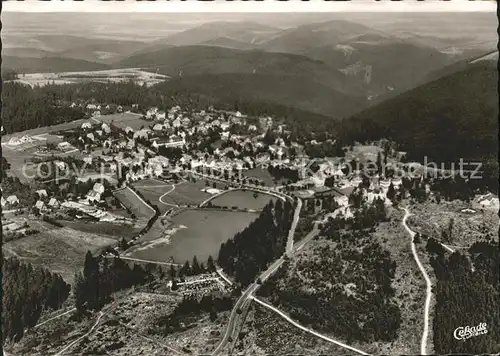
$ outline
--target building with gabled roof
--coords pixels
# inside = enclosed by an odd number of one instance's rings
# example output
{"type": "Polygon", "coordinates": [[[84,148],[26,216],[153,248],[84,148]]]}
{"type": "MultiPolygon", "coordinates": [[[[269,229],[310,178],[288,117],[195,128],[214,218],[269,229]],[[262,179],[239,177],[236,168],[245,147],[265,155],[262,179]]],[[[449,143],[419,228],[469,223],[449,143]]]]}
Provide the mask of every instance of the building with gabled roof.
{"type": "Polygon", "coordinates": [[[36,192],[40,198],[48,197],[47,191],[44,189],[39,189],[41,190],[37,190],[36,192]]]}
{"type": "Polygon", "coordinates": [[[11,205],[14,205],[19,203],[19,200],[16,195],[11,195],[6,198],[7,203],[11,205]]]}
{"type": "Polygon", "coordinates": [[[49,206],[53,208],[56,208],[60,205],[58,200],[55,198],[51,198],[48,203],[48,207],[49,206]]]}
{"type": "Polygon", "coordinates": [[[43,201],[39,200],[35,203],[35,208],[36,208],[41,211],[42,211],[46,209],[45,204],[43,201]]]}

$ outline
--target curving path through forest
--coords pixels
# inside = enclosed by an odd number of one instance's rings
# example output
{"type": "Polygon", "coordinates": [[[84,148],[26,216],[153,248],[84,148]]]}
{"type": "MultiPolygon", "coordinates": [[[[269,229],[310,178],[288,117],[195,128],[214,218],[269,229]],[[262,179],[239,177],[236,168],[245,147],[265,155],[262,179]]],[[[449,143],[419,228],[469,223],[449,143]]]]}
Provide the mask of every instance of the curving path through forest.
{"type": "Polygon", "coordinates": [[[319,333],[311,329],[305,327],[296,322],[289,317],[278,309],[268,304],[253,296],[250,297],[259,304],[266,308],[271,310],[279,315],[292,325],[296,327],[317,337],[339,346],[355,352],[362,355],[370,355],[363,351],[358,349],[326,336],[319,333]]]}
{"type": "Polygon", "coordinates": [[[402,208],[405,212],[402,223],[404,227],[410,236],[411,242],[411,246],[413,257],[419,268],[425,280],[426,284],[426,296],[424,308],[424,327],[421,339],[420,348],[420,355],[427,355],[427,342],[429,330],[429,316],[430,304],[432,296],[432,286],[431,281],[425,270],[425,269],[420,260],[417,253],[416,246],[414,242],[414,237],[416,233],[409,228],[406,222],[407,218],[412,215],[407,208],[402,208]]]}

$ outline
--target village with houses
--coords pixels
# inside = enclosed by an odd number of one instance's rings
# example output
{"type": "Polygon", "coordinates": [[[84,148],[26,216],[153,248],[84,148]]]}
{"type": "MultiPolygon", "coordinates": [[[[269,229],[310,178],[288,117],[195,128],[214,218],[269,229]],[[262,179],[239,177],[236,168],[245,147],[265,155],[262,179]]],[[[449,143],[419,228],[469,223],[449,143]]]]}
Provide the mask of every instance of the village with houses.
{"type": "MultiPolygon", "coordinates": [[[[220,257],[227,240],[242,233],[271,206],[289,203],[295,213],[289,233],[285,255],[290,256],[331,226],[343,226],[361,220],[390,221],[392,215],[399,214],[399,203],[410,200],[423,216],[432,212],[449,191],[437,185],[438,179],[426,176],[426,171],[405,160],[405,152],[397,151],[394,144],[387,140],[349,146],[339,146],[335,137],[297,136],[281,121],[269,116],[250,116],[238,111],[218,110],[212,107],[197,112],[176,106],[164,111],[156,107],[144,109],[135,104],[129,107],[107,104],[72,102],[71,106],[84,108],[87,119],[1,137],[6,177],[2,183],[2,227],[5,254],[46,266],[73,282],[75,266],[59,258],[69,250],[71,256],[90,251],[108,261],[119,259],[129,265],[142,265],[149,271],[155,268],[171,277],[165,285],[149,284],[139,290],[152,303],[162,292],[193,304],[211,298],[222,298],[220,313],[229,319],[228,323],[238,325],[240,316],[246,315],[245,303],[234,308],[241,311],[227,316],[227,297],[242,294],[241,286],[224,264],[220,257]],[[418,174],[408,179],[409,170],[418,174]]],[[[434,224],[465,218],[476,222],[498,210],[498,196],[488,193],[469,197],[466,204],[449,205],[449,216],[434,224]]],[[[271,266],[244,291],[261,287],[263,279],[277,271],[271,266]]],[[[233,335],[220,340],[219,347],[235,347],[233,335]]],[[[427,235],[430,227],[423,223],[419,234],[427,235]]],[[[218,320],[216,311],[210,310],[210,320],[218,320]]],[[[452,250],[452,242],[447,241],[441,246],[452,250]]],[[[134,299],[125,308],[142,303],[134,299]]],[[[313,250],[304,248],[303,257],[313,250]]],[[[463,238],[453,244],[466,244],[463,238]]],[[[282,257],[278,266],[288,262],[282,257]]],[[[178,333],[186,329],[176,326],[178,333]]],[[[132,313],[130,308],[122,313],[132,313]]]]}
{"type": "Polygon", "coordinates": [[[169,2],[63,2],[3,1],[0,203],[2,259],[2,356],[91,355],[129,356],[406,355],[495,355],[500,346],[500,281],[498,153],[498,15],[492,1],[400,3],[400,10],[352,1],[337,8],[333,2],[303,3],[284,16],[278,5],[268,9],[263,2],[202,3],[182,2],[171,12],[169,2]],[[237,11],[238,5],[256,5],[256,11],[237,11]]]}
{"type": "MultiPolygon", "coordinates": [[[[18,216],[24,212],[38,216],[45,215],[123,224],[132,224],[137,215],[125,216],[114,214],[110,207],[115,206],[130,211],[134,210],[127,201],[119,201],[115,192],[145,180],[155,180],[166,185],[193,179],[205,181],[212,177],[226,183],[217,188],[211,184],[197,189],[208,195],[221,195],[230,185],[263,187],[270,190],[289,194],[303,201],[314,212],[325,211],[322,221],[338,217],[353,218],[351,193],[361,186],[364,199],[370,204],[379,199],[387,206],[392,205],[391,199],[402,183],[401,176],[393,178],[376,173],[367,181],[363,180],[359,164],[379,162],[381,153],[386,157],[384,163],[404,172],[408,164],[400,163],[405,152],[397,152],[385,142],[375,143],[371,146],[342,147],[342,157],[324,156],[320,158],[307,156],[307,147],[336,144],[331,138],[322,142],[315,139],[299,143],[291,140],[291,133],[284,124],[276,123],[272,117],[249,117],[239,112],[228,112],[210,108],[196,112],[188,111],[176,106],[164,111],[154,107],[139,112],[138,105],[133,105],[125,112],[121,105],[73,102],[70,106],[84,107],[89,119],[79,123],[62,124],[62,129],[47,127],[43,133],[10,135],[8,140],[1,139],[5,159],[20,153],[22,157],[30,157],[22,162],[15,160],[9,163],[11,175],[16,177],[20,172],[31,178],[29,194],[3,193],[1,199],[3,218],[8,219],[9,213],[18,216]],[[321,205],[325,196],[333,196],[336,208],[327,212],[321,205]],[[14,163],[24,166],[13,168],[14,163]]],[[[492,210],[498,209],[498,197],[489,194],[477,196],[471,206],[462,210],[470,214],[485,209],[492,210]]],[[[6,220],[3,225],[5,234],[29,234],[36,230],[30,229],[29,218],[22,223],[6,220]]],[[[427,182],[425,189],[427,194],[433,195],[427,182]]],[[[148,202],[162,206],[163,200],[148,202]]],[[[398,171],[392,169],[391,176],[397,176],[398,171]]]]}

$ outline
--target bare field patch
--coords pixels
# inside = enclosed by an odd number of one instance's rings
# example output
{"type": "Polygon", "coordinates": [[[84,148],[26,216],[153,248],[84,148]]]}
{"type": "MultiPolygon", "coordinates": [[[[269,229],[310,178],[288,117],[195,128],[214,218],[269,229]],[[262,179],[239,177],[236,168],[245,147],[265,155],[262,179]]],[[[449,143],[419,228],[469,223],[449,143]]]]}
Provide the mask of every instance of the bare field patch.
{"type": "Polygon", "coordinates": [[[461,249],[465,249],[469,247],[474,243],[488,237],[498,240],[499,219],[497,212],[486,210],[482,211],[478,210],[474,213],[461,212],[463,210],[471,207],[469,203],[459,201],[447,202],[442,202],[439,204],[428,202],[423,203],[409,209],[413,215],[408,220],[409,226],[416,231],[434,238],[439,241],[454,248],[461,249]],[[447,232],[447,239],[443,239],[443,231],[447,232]],[[451,223],[451,237],[448,232],[451,223]]]}
{"type": "MultiPolygon", "coordinates": [[[[219,312],[215,321],[211,322],[207,313],[186,317],[190,322],[186,324],[184,330],[165,335],[151,331],[159,326],[158,321],[160,317],[171,314],[178,303],[182,300],[182,296],[173,292],[163,294],[140,292],[131,289],[115,293],[115,301],[102,308],[103,315],[94,330],[67,350],[65,354],[82,355],[97,355],[104,354],[120,356],[131,355],[155,355],[160,356],[190,353],[194,355],[209,354],[221,339],[228,319],[229,312],[219,312]]],[[[39,328],[31,330],[20,342],[9,348],[9,352],[18,355],[52,355],[59,351],[88,332],[97,320],[99,314],[96,313],[79,322],[73,321],[67,317],[57,319],[39,328]]]]}
{"type": "Polygon", "coordinates": [[[150,179],[146,179],[140,181],[133,184],[135,190],[139,191],[145,199],[150,201],[152,205],[153,204],[157,206],[162,214],[169,210],[174,206],[166,201],[168,195],[175,190],[177,186],[173,184],[166,183],[158,180],[150,179]]]}
{"type": "Polygon", "coordinates": [[[20,341],[12,345],[5,347],[11,355],[35,356],[49,355],[53,355],[79,337],[83,335],[91,328],[95,321],[95,317],[90,317],[78,322],[72,320],[68,317],[63,317],[46,324],[42,327],[30,329],[20,341]]]}
{"type": "Polygon", "coordinates": [[[2,136],[2,143],[7,142],[13,137],[21,137],[26,135],[29,136],[33,136],[69,130],[81,127],[82,124],[89,121],[88,119],[82,119],[50,126],[41,127],[27,130],[20,132],[13,133],[8,135],[2,136]]]}
{"type": "Polygon", "coordinates": [[[143,227],[142,224],[136,225],[125,224],[121,224],[109,222],[94,222],[72,221],[59,221],[63,226],[79,231],[86,233],[105,235],[110,238],[118,240],[123,237],[127,240],[131,239],[133,237],[139,233],[143,227]]]}
{"type": "Polygon", "coordinates": [[[379,147],[374,145],[356,145],[352,147],[352,151],[348,151],[346,154],[346,160],[359,159],[363,161],[370,160],[376,162],[378,152],[384,151],[379,147]]]}
{"type": "MultiPolygon", "coordinates": [[[[215,322],[209,322],[208,313],[203,313],[199,315],[193,315],[189,317],[189,323],[186,323],[186,330],[164,335],[153,333],[152,329],[158,327],[158,319],[162,316],[171,314],[176,306],[183,299],[179,294],[171,292],[164,294],[137,292],[132,292],[118,300],[110,309],[112,318],[119,321],[119,325],[109,332],[102,333],[109,336],[123,333],[134,334],[139,337],[127,342],[124,346],[111,353],[115,355],[129,355],[126,350],[133,350],[135,354],[150,354],[144,352],[150,349],[158,355],[174,355],[176,350],[182,355],[188,350],[195,355],[206,354],[210,352],[221,338],[229,313],[220,311],[215,322]]],[[[103,345],[100,340],[92,344],[103,345]]]]}
{"type": "Polygon", "coordinates": [[[129,188],[124,188],[113,192],[114,196],[138,218],[148,219],[149,220],[155,213],[153,209],[147,205],[145,203],[138,195],[129,188]]]}
{"type": "Polygon", "coordinates": [[[131,127],[135,132],[143,127],[148,127],[151,123],[150,121],[144,120],[141,117],[142,115],[131,113],[116,113],[118,114],[103,115],[96,118],[99,121],[108,124],[112,124],[117,127],[123,129],[127,127],[131,127]]]}
{"type": "Polygon", "coordinates": [[[86,251],[95,252],[107,246],[115,244],[116,240],[96,234],[82,232],[73,229],[67,228],[59,228],[37,234],[32,235],[7,243],[4,247],[18,256],[21,260],[45,267],[54,272],[61,274],[67,283],[72,283],[75,272],[79,271],[83,266],[86,251]]]}
{"type": "Polygon", "coordinates": [[[201,190],[206,187],[204,181],[200,180],[195,182],[184,182],[181,184],[177,184],[174,190],[170,193],[162,198],[163,202],[174,205],[198,205],[211,196],[209,194],[201,190]]]}

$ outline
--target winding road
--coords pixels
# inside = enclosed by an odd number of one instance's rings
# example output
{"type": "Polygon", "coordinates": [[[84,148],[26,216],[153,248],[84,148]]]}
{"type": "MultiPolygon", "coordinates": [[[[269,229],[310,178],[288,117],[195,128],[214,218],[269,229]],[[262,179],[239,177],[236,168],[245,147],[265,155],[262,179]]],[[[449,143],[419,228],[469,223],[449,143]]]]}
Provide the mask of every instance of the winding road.
{"type": "Polygon", "coordinates": [[[415,261],[417,264],[425,280],[426,284],[426,296],[424,310],[424,327],[421,340],[420,347],[420,355],[427,355],[427,343],[429,328],[429,315],[430,305],[432,294],[432,286],[431,281],[428,276],[426,272],[424,267],[419,259],[414,241],[414,237],[416,233],[409,228],[406,222],[407,218],[412,215],[407,208],[402,208],[405,212],[405,214],[402,223],[404,227],[410,236],[412,253],[415,261]]]}
{"type": "Polygon", "coordinates": [[[279,315],[292,325],[296,327],[317,337],[327,341],[335,344],[339,346],[350,350],[362,355],[370,355],[363,351],[326,336],[319,333],[311,329],[305,327],[299,324],[278,309],[264,302],[257,298],[252,296],[251,298],[259,304],[266,308],[271,310],[279,315]]]}
{"type": "MultiPolygon", "coordinates": [[[[232,310],[229,319],[224,335],[218,346],[213,350],[212,355],[218,355],[225,347],[231,338],[236,341],[238,320],[239,315],[238,310],[242,310],[253,299],[253,295],[262,285],[254,282],[250,284],[237,301],[232,310]]],[[[284,255],[272,263],[258,278],[263,283],[279,269],[285,261],[285,256],[289,256],[285,251],[284,255]]],[[[292,252],[300,251],[304,245],[318,235],[320,222],[316,221],[314,225],[313,229],[301,240],[293,247],[292,252]]],[[[292,224],[291,229],[295,230],[297,224],[292,224]]],[[[296,214],[297,218],[300,215],[296,214]]],[[[298,204],[297,208],[300,208],[298,204]]]]}
{"type": "Polygon", "coordinates": [[[164,197],[168,195],[175,190],[175,184],[172,184],[171,186],[172,188],[159,197],[159,202],[165,205],[173,207],[178,207],[178,205],[164,202],[162,199],[164,197]]]}
{"type": "Polygon", "coordinates": [[[72,342],[56,354],[53,356],[59,356],[61,355],[69,349],[79,342],[84,338],[91,334],[95,329],[99,323],[101,319],[104,315],[105,314],[101,311],[96,321],[89,331],[88,332],[72,342]]]}
{"type": "Polygon", "coordinates": [[[286,248],[286,254],[290,256],[293,252],[294,237],[296,228],[300,215],[300,214],[302,207],[302,200],[298,198],[297,202],[297,206],[295,210],[294,215],[292,222],[292,225],[289,231],[286,248]]]}

